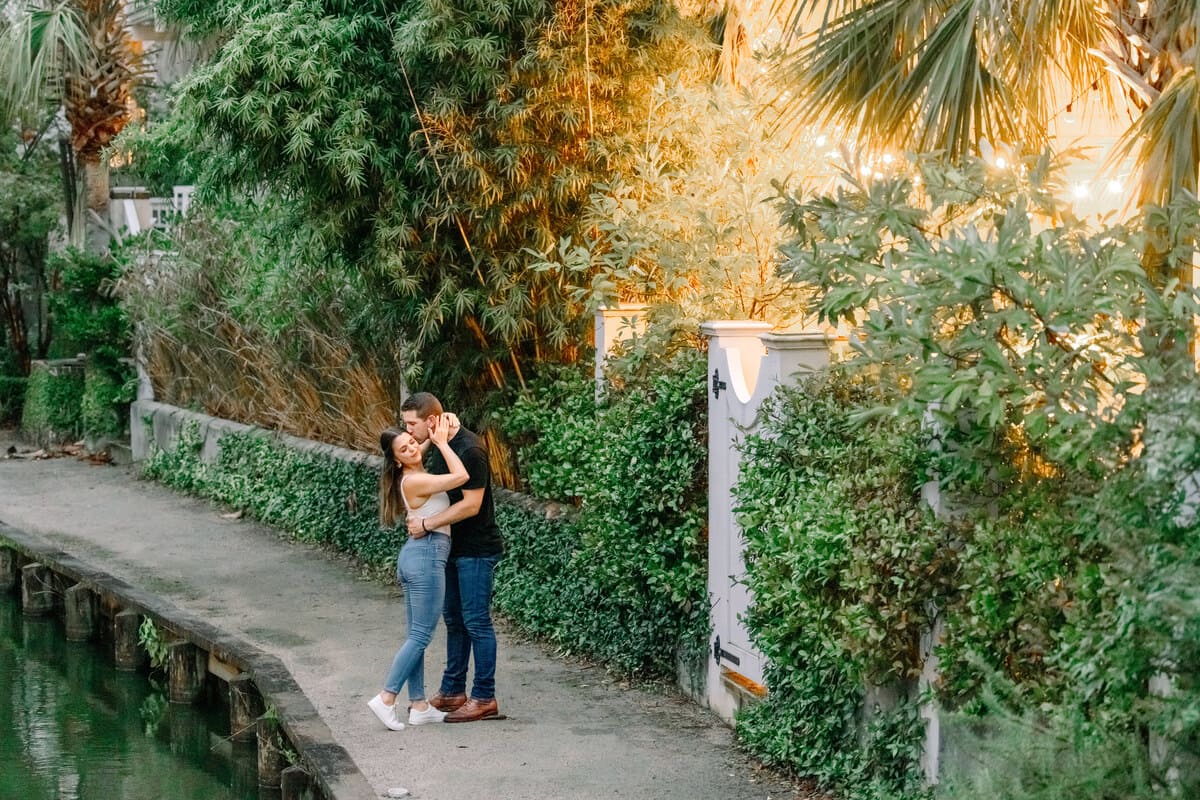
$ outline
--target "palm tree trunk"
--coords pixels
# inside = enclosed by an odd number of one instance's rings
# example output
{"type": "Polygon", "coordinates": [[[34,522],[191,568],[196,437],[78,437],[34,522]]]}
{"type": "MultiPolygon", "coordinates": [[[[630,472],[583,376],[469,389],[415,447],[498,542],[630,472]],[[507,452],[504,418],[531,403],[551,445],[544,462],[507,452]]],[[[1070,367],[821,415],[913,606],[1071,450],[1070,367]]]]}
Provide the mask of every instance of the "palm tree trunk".
{"type": "Polygon", "coordinates": [[[82,222],[83,238],[83,245],[86,251],[94,253],[105,253],[108,249],[111,237],[110,198],[110,190],[108,166],[99,155],[82,154],[85,200],[84,218],[82,222]]]}
{"type": "Polygon", "coordinates": [[[99,155],[83,155],[84,177],[86,196],[86,207],[94,212],[107,222],[109,216],[110,192],[108,166],[99,155]]]}

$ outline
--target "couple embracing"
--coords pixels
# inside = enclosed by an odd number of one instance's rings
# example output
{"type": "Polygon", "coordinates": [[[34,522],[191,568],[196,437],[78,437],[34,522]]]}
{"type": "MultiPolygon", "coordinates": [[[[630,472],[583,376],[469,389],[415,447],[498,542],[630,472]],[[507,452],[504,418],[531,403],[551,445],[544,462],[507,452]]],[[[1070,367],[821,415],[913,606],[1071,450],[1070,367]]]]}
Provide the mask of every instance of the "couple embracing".
{"type": "Polygon", "coordinates": [[[405,518],[409,536],[398,556],[397,577],[403,587],[408,620],[408,636],[395,656],[381,692],[368,702],[371,711],[391,730],[434,722],[467,722],[501,718],[495,692],[496,639],[490,613],[494,569],[503,552],[502,539],[494,517],[489,460],[485,444],[476,434],[459,426],[455,415],[444,413],[439,399],[425,391],[410,396],[401,406],[405,429],[385,429],[380,440],[385,463],[380,482],[380,514],[386,528],[405,518]],[[424,685],[424,651],[430,642],[439,616],[444,616],[447,636],[446,665],[439,692],[427,700],[424,685]],[[409,702],[406,715],[396,697],[407,683],[409,702]],[[469,698],[466,692],[468,667],[474,657],[474,683],[469,698]]]}

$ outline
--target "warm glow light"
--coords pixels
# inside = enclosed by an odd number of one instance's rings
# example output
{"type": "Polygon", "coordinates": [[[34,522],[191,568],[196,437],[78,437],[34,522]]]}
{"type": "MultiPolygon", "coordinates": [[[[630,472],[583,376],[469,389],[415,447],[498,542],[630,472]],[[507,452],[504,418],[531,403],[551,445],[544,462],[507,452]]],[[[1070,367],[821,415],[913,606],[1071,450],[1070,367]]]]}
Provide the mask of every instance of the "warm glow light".
{"type": "Polygon", "coordinates": [[[882,160],[884,164],[893,164],[894,158],[890,153],[882,155],[882,160]]]}
{"type": "Polygon", "coordinates": [[[816,147],[823,147],[827,144],[828,140],[827,136],[823,135],[819,135],[815,141],[816,147]]]}
{"type": "Polygon", "coordinates": [[[1082,199],[1088,197],[1090,193],[1087,183],[1076,183],[1071,192],[1076,199],[1082,199]]]}
{"type": "Polygon", "coordinates": [[[867,165],[860,166],[860,174],[865,177],[871,175],[872,171],[871,167],[867,165]]]}
{"type": "Polygon", "coordinates": [[[1005,169],[1008,165],[1006,159],[1002,156],[996,158],[995,164],[997,168],[1001,169],[1005,169]]]}
{"type": "Polygon", "coordinates": [[[1120,194],[1123,190],[1123,184],[1118,180],[1108,180],[1107,187],[1108,192],[1114,194],[1120,194]]]}

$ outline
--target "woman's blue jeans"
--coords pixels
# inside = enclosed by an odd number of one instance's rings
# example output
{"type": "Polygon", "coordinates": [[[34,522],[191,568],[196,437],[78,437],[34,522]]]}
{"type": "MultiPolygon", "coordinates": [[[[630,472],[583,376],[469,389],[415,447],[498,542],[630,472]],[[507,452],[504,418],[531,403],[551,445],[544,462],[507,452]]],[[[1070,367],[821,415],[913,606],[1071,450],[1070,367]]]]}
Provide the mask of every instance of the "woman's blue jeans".
{"type": "Polygon", "coordinates": [[[384,685],[386,691],[398,694],[402,686],[407,682],[410,701],[425,700],[424,673],[424,652],[430,642],[444,603],[446,583],[446,564],[450,549],[450,538],[447,534],[433,533],[420,539],[409,538],[401,549],[397,562],[397,577],[404,590],[408,624],[407,638],[396,654],[384,685]]]}
{"type": "Polygon", "coordinates": [[[494,570],[500,559],[498,555],[486,557],[456,557],[447,563],[446,573],[445,608],[444,615],[447,633],[447,663],[440,690],[443,695],[464,694],[470,659],[473,653],[475,664],[474,683],[471,697],[478,700],[489,700],[495,697],[495,675],[497,655],[496,638],[490,613],[494,570]]]}

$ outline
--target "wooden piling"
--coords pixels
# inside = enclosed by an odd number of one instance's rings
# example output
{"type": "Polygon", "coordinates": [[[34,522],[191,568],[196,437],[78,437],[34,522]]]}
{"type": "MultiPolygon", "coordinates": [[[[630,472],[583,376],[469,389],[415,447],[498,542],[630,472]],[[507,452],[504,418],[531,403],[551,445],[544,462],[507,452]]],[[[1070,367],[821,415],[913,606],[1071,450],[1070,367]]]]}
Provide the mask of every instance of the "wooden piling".
{"type": "Polygon", "coordinates": [[[264,715],[258,718],[257,725],[258,755],[258,782],[260,786],[269,787],[278,787],[280,783],[280,777],[284,761],[280,739],[280,729],[278,720],[264,715]]]}
{"type": "Polygon", "coordinates": [[[257,734],[257,720],[266,710],[260,693],[249,675],[243,673],[229,679],[230,732],[231,740],[244,742],[253,741],[257,734]]]}
{"type": "Polygon", "coordinates": [[[31,563],[21,567],[21,592],[23,613],[29,616],[41,616],[51,613],[54,608],[54,582],[51,570],[44,565],[37,563],[31,563]]]}
{"type": "Polygon", "coordinates": [[[142,617],[137,611],[129,610],[123,610],[113,616],[114,661],[118,670],[131,671],[139,669],[146,661],[147,655],[139,643],[139,633],[142,617]]]}
{"type": "Polygon", "coordinates": [[[170,702],[180,704],[190,704],[196,701],[202,691],[207,670],[207,653],[189,642],[180,641],[167,644],[168,698],[170,702]]]}
{"type": "Polygon", "coordinates": [[[11,592],[15,591],[19,582],[19,557],[16,551],[8,548],[0,548],[0,591],[11,592]]]}
{"type": "Polygon", "coordinates": [[[99,604],[96,594],[82,584],[75,584],[67,589],[64,593],[65,623],[65,634],[68,641],[89,641],[95,635],[99,604]]]}
{"type": "Polygon", "coordinates": [[[312,778],[306,769],[299,765],[294,765],[280,771],[281,800],[313,800],[314,796],[312,789],[312,778]]]}

